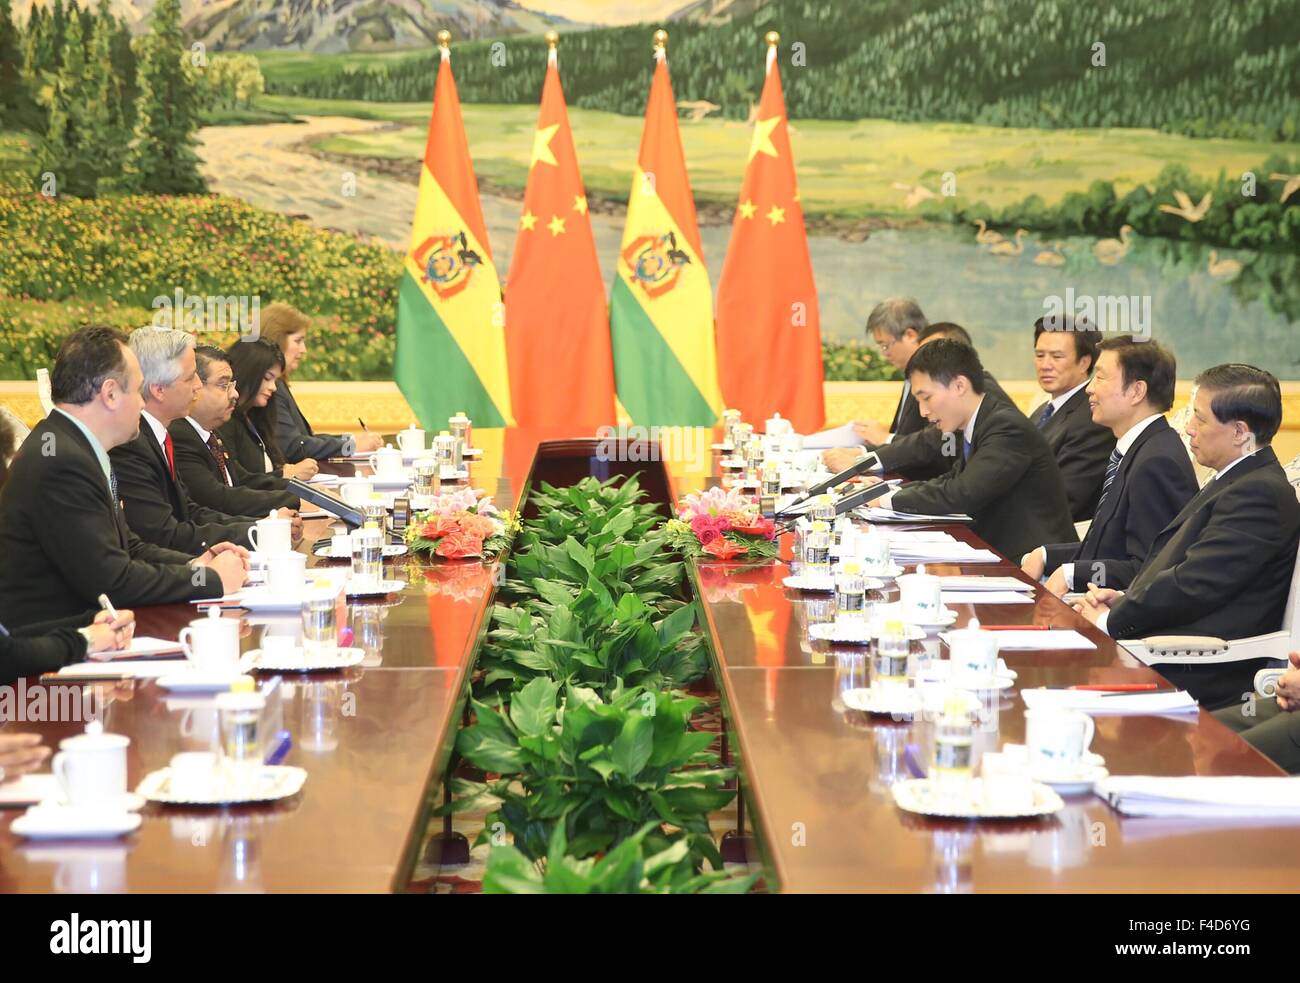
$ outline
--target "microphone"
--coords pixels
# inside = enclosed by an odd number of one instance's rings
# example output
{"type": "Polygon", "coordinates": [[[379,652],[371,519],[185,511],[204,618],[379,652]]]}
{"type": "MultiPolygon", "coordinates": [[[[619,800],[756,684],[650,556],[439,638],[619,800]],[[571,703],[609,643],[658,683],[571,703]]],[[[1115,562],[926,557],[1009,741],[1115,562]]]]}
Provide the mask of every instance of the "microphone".
{"type": "Polygon", "coordinates": [[[804,496],[779,511],[778,516],[787,515],[794,509],[807,503],[817,496],[843,483],[876,467],[882,467],[878,457],[874,452],[868,452],[865,458],[855,463],[848,468],[815,485],[808,489],[804,496]]]}
{"type": "MultiPolygon", "coordinates": [[[[836,517],[850,512],[863,504],[881,496],[904,483],[900,479],[893,479],[886,481],[878,481],[867,487],[845,496],[835,504],[835,513],[836,517]]],[[[793,528],[798,521],[799,516],[795,516],[778,525],[778,529],[782,533],[786,532],[793,528]]]]}
{"type": "Polygon", "coordinates": [[[853,511],[859,507],[883,495],[902,484],[900,478],[887,481],[880,481],[866,488],[850,493],[839,500],[835,506],[836,517],[853,511]]]}

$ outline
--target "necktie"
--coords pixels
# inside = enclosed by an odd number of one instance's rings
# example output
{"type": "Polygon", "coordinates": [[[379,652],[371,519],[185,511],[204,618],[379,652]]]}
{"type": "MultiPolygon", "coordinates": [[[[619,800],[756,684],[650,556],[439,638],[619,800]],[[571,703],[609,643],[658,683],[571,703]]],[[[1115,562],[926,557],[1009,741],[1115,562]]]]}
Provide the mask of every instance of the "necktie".
{"type": "Polygon", "coordinates": [[[119,501],[118,490],[118,484],[115,471],[110,466],[109,477],[110,498],[114,509],[118,508],[119,501]]]}
{"type": "Polygon", "coordinates": [[[175,480],[174,449],[173,439],[170,432],[165,432],[164,443],[165,454],[168,464],[170,476],[175,480]]]}
{"type": "Polygon", "coordinates": [[[221,472],[223,480],[228,487],[232,484],[227,465],[227,455],[220,437],[215,432],[211,432],[207,441],[207,445],[221,472]]]}
{"type": "Polygon", "coordinates": [[[963,460],[968,462],[973,450],[973,444],[969,439],[963,438],[963,460]]]}
{"type": "Polygon", "coordinates": [[[1049,401],[1046,405],[1036,421],[1036,425],[1039,430],[1043,429],[1054,414],[1054,410],[1053,403],[1049,401]]]}
{"type": "Polygon", "coordinates": [[[1122,455],[1117,447],[1112,450],[1108,462],[1096,512],[1100,513],[1101,506],[1105,501],[1107,493],[1115,478],[1122,459],[1122,455]]]}

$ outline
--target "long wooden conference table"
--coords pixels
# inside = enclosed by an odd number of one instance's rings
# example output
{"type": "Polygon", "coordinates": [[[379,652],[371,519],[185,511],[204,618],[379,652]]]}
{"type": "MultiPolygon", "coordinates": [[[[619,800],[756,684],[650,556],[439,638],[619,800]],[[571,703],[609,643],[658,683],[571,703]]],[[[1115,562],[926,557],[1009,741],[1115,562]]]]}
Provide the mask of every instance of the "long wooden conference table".
{"type": "MultiPolygon", "coordinates": [[[[743,797],[741,842],[764,868],[767,888],[789,892],[852,891],[1262,892],[1295,890],[1300,826],[1124,818],[1095,796],[1070,797],[1063,813],[1030,822],[981,823],[922,819],[902,812],[893,803],[888,786],[909,774],[905,759],[921,725],[847,712],[835,700],[835,649],[807,638],[809,606],[818,600],[783,588],[788,562],[755,566],[709,563],[690,568],[714,656],[714,673],[743,797]]],[[[384,602],[349,605],[354,644],[366,650],[366,663],[347,672],[286,678],[285,723],[294,743],[285,763],[306,768],[308,779],[301,793],[280,805],[207,810],[147,807],[141,829],[122,842],[28,843],[8,830],[17,810],[0,811],[0,892],[77,892],[404,891],[424,842],[463,712],[475,658],[495,596],[496,569],[473,562],[402,560],[392,569],[408,586],[384,602]]],[[[471,467],[471,484],[493,495],[500,508],[525,508],[531,482],[568,484],[586,475],[638,474],[652,499],[665,503],[718,481],[707,431],[675,446],[705,450],[661,461],[643,444],[619,461],[607,461],[592,438],[562,431],[475,431],[485,455],[471,467]]],[[[1094,746],[1113,774],[1278,775],[1278,768],[1202,711],[1197,717],[1098,717],[1094,746]]],[[[106,729],[131,737],[127,769],[131,786],[182,750],[205,748],[212,710],[205,700],[168,694],[150,680],[98,685],[107,696],[106,729]]],[[[1160,679],[1041,588],[1031,604],[978,607],[983,622],[1075,627],[1096,644],[1095,650],[1004,653],[1020,687],[1160,679]]],[[[137,635],[172,638],[197,614],[189,604],[137,609],[137,635]]],[[[1012,689],[982,737],[988,748],[1023,740],[1023,703],[1012,689]]],[[[79,723],[10,723],[4,729],[40,732],[51,745],[81,729],[79,723]]],[[[1014,564],[932,568],[939,573],[1015,574],[1014,564]]],[[[329,532],[327,519],[307,520],[302,549],[329,532]]],[[[260,619],[235,611],[247,623],[242,645],[256,648],[260,619]]],[[[959,626],[975,613],[973,606],[959,606],[959,626]]],[[[948,530],[980,546],[967,529],[948,530]]]]}

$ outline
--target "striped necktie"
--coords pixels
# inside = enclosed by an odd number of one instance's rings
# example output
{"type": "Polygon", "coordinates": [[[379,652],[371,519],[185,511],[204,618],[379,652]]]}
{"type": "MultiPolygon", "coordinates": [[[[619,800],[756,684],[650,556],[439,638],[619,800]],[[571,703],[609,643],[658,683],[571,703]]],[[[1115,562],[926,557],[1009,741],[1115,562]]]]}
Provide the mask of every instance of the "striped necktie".
{"type": "Polygon", "coordinates": [[[1098,514],[1106,498],[1107,493],[1115,478],[1122,459],[1122,455],[1116,446],[1111,452],[1108,462],[1097,508],[1098,514]]]}
{"type": "Polygon", "coordinates": [[[118,483],[115,471],[110,466],[109,477],[109,485],[111,502],[114,508],[118,508],[119,499],[118,492],[118,483]]]}

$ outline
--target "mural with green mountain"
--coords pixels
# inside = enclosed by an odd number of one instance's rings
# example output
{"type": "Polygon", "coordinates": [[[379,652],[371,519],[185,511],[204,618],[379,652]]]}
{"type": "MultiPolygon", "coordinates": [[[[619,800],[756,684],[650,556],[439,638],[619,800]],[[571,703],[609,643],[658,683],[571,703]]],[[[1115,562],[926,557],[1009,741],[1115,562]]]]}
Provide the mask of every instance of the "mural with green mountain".
{"type": "Polygon", "coordinates": [[[604,271],[612,274],[650,74],[650,32],[662,25],[711,275],[720,272],[763,74],[764,33],[780,31],[779,57],[821,305],[829,378],[875,378],[883,367],[859,342],[867,310],[884,295],[914,294],[933,318],[964,323],[999,376],[1029,378],[1028,327],[1051,297],[1074,294],[1152,297],[1152,333],[1175,348],[1182,376],[1228,358],[1261,363],[1300,379],[1300,18],[1285,0],[1111,0],[1099,3],[1020,0],[842,0],[633,0],[615,5],[575,0],[451,0],[431,6],[411,0],[342,0],[330,5],[244,0],[214,6],[193,0],[123,0],[82,9],[60,0],[0,0],[0,231],[12,260],[0,267],[0,376],[27,374],[81,310],[110,311],[115,320],[148,319],[149,298],[200,283],[187,256],[202,255],[211,269],[238,271],[238,286],[311,308],[328,326],[331,351],[320,372],[381,378],[388,373],[394,312],[385,300],[408,231],[434,84],[437,29],[453,31],[453,63],[498,269],[508,271],[545,62],[544,29],[561,32],[560,65],[604,271]],[[259,286],[264,257],[307,249],[312,278],[298,282],[269,266],[259,286]],[[131,237],[129,215],[140,211],[171,238],[164,248],[131,237]],[[71,257],[89,258],[124,275],[58,274],[71,257]],[[339,287],[356,276],[367,282],[366,309],[339,287]],[[332,273],[326,257],[346,255],[365,269],[332,273]],[[221,215],[239,216],[236,235],[211,235],[221,215]],[[107,214],[122,226],[112,238],[93,231],[107,214]],[[38,196],[57,175],[59,210],[38,196]]]}

